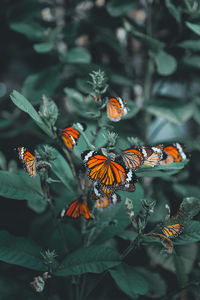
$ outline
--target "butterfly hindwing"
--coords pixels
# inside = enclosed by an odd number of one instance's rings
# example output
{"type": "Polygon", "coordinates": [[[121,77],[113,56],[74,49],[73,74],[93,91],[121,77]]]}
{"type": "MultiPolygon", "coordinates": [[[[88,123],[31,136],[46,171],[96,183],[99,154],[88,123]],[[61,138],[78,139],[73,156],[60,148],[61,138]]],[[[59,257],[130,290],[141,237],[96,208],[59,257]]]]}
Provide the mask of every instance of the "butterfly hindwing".
{"type": "MultiPolygon", "coordinates": [[[[74,126],[69,126],[63,129],[59,130],[59,135],[60,135],[62,140],[64,144],[67,149],[73,150],[74,146],[78,143],[77,142],[80,135],[80,132],[76,129],[72,127],[74,126]]],[[[83,132],[86,128],[86,125],[83,123],[76,123],[77,127],[79,127],[83,132]]]]}
{"type": "Polygon", "coordinates": [[[25,147],[19,147],[17,148],[19,157],[23,163],[24,167],[27,172],[29,176],[34,177],[35,177],[37,173],[36,170],[36,157],[29,152],[25,147]]]}
{"type": "Polygon", "coordinates": [[[164,158],[161,162],[160,164],[163,165],[168,165],[175,162],[180,162],[186,159],[187,158],[185,153],[184,152],[184,146],[182,144],[178,143],[174,143],[174,144],[164,147],[163,152],[165,157],[164,158]]]}
{"type": "Polygon", "coordinates": [[[82,197],[79,197],[78,199],[74,201],[66,207],[61,211],[60,215],[62,218],[67,217],[71,217],[72,219],[76,219],[80,217],[81,216],[85,216],[83,217],[87,220],[89,220],[93,219],[93,215],[92,214],[87,206],[86,202],[84,201],[83,201],[82,197]]]}
{"type": "Polygon", "coordinates": [[[116,122],[121,120],[122,116],[125,116],[128,112],[128,108],[127,108],[125,103],[123,99],[119,97],[115,97],[117,98],[109,98],[107,101],[106,110],[107,108],[107,115],[110,120],[116,122]]]}
{"type": "Polygon", "coordinates": [[[178,235],[182,233],[183,229],[183,225],[178,223],[179,224],[167,225],[169,226],[164,226],[162,229],[163,234],[168,238],[174,238],[178,236],[178,235]]]}

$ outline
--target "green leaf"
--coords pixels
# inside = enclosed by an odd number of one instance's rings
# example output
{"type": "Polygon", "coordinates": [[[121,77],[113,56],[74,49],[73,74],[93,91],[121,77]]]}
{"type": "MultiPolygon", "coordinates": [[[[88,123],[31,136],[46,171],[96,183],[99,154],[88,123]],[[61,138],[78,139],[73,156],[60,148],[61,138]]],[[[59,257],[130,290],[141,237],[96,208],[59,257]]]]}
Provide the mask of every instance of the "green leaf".
{"type": "Polygon", "coordinates": [[[192,67],[196,69],[199,69],[200,67],[200,56],[198,55],[194,55],[190,56],[187,56],[182,59],[183,64],[185,64],[187,66],[192,67]]]}
{"type": "Polygon", "coordinates": [[[125,199],[128,198],[132,200],[133,204],[133,210],[136,217],[138,213],[141,208],[141,200],[144,196],[144,191],[142,186],[138,183],[137,182],[135,192],[131,193],[131,192],[120,191],[116,192],[121,196],[122,201],[119,203],[115,205],[113,205],[104,210],[99,217],[99,222],[98,220],[96,230],[94,234],[95,239],[94,239],[93,243],[97,244],[101,244],[106,241],[110,239],[114,236],[122,232],[131,222],[125,211],[124,204],[125,199]]]}
{"type": "Polygon", "coordinates": [[[7,263],[17,265],[35,270],[42,271],[46,271],[46,268],[42,262],[41,251],[42,249],[36,244],[33,241],[26,238],[17,237],[13,236],[6,231],[1,231],[0,234],[0,260],[7,263]]]}
{"type": "Polygon", "coordinates": [[[69,50],[62,58],[64,62],[71,63],[90,63],[91,61],[91,56],[89,52],[84,48],[80,47],[76,47],[69,50]]]}
{"type": "Polygon", "coordinates": [[[142,295],[146,294],[149,290],[149,286],[146,280],[135,268],[124,263],[122,263],[122,264],[114,268],[109,270],[109,272],[119,288],[126,294],[132,298],[134,298],[137,294],[142,295]]]}
{"type": "Polygon", "coordinates": [[[195,33],[198,35],[200,35],[200,25],[191,23],[190,22],[186,22],[186,26],[190,29],[195,33]]]}
{"type": "Polygon", "coordinates": [[[43,131],[51,137],[53,138],[54,137],[52,132],[49,129],[44,123],[30,102],[21,94],[15,90],[14,90],[10,96],[11,99],[16,106],[20,109],[28,114],[43,131]]]}
{"type": "Polygon", "coordinates": [[[133,84],[133,79],[131,79],[120,74],[112,73],[114,74],[110,75],[109,79],[111,80],[109,81],[117,85],[126,86],[132,86],[133,84]]]}
{"type": "Polygon", "coordinates": [[[132,9],[135,4],[134,1],[130,0],[122,0],[124,1],[116,0],[111,0],[106,4],[106,8],[108,12],[112,17],[116,17],[121,16],[127,13],[132,9]]]}
{"type": "MultiPolygon", "coordinates": [[[[187,221],[184,225],[183,233],[176,239],[174,240],[174,244],[177,245],[184,245],[190,243],[199,242],[200,240],[200,222],[198,221],[190,220],[192,221],[187,221]]],[[[200,211],[200,208],[199,209],[200,211]]]]}
{"type": "Polygon", "coordinates": [[[81,248],[69,255],[62,261],[60,269],[56,271],[55,275],[59,276],[78,275],[90,272],[93,273],[101,273],[106,270],[121,263],[119,254],[112,248],[107,248],[100,246],[92,246],[85,248],[81,248]]]}
{"type": "Polygon", "coordinates": [[[138,234],[138,233],[135,232],[130,230],[125,230],[123,231],[117,235],[119,237],[125,240],[133,241],[137,238],[138,234]]]}
{"type": "Polygon", "coordinates": [[[72,100],[74,100],[81,103],[85,101],[84,100],[83,95],[74,89],[70,88],[66,88],[68,87],[64,88],[64,91],[68,97],[72,100]]]}
{"type": "MultiPolygon", "coordinates": [[[[165,269],[175,273],[176,269],[175,270],[174,259],[174,255],[167,256],[163,253],[162,252],[163,247],[160,245],[156,245],[152,246],[148,245],[147,249],[146,247],[147,252],[154,264],[157,264],[161,266],[165,269]]],[[[197,245],[193,243],[193,244],[182,245],[178,246],[180,245],[175,246],[175,250],[177,255],[180,257],[185,270],[186,274],[189,274],[191,271],[198,252],[198,247],[197,245]]]]}
{"type": "Polygon", "coordinates": [[[127,31],[133,34],[133,36],[134,36],[142,41],[144,44],[145,45],[151,49],[153,50],[151,51],[156,51],[160,50],[164,48],[164,43],[160,42],[160,41],[153,38],[145,34],[140,32],[130,23],[126,21],[124,21],[124,26],[127,31]]]}
{"type": "Polygon", "coordinates": [[[44,71],[30,75],[25,80],[23,85],[22,92],[26,98],[27,97],[32,103],[36,104],[40,103],[42,95],[44,94],[48,96],[51,96],[60,83],[61,73],[61,67],[60,65],[56,65],[46,68],[44,71]]]}
{"type": "Polygon", "coordinates": [[[25,172],[25,170],[22,174],[21,172],[17,174],[8,172],[9,171],[0,171],[0,183],[1,181],[0,190],[0,195],[4,197],[13,199],[22,200],[27,200],[31,199],[33,201],[39,201],[43,202],[44,201],[43,196],[43,194],[40,183],[39,176],[37,176],[34,178],[29,177],[25,172]]]}
{"type": "Polygon", "coordinates": [[[29,199],[27,203],[28,207],[30,208],[37,213],[40,213],[44,212],[47,206],[47,201],[43,200],[45,199],[41,199],[37,198],[39,199],[29,199]]]}
{"type": "Polygon", "coordinates": [[[53,44],[49,42],[50,43],[46,42],[48,43],[44,43],[34,44],[33,46],[34,50],[39,53],[46,53],[50,52],[53,48],[53,44]]]}
{"type": "Polygon", "coordinates": [[[154,54],[153,58],[154,58],[156,65],[158,74],[165,76],[171,75],[172,74],[176,71],[177,67],[177,63],[175,58],[164,51],[162,50],[155,54],[154,54]]]}
{"type": "Polygon", "coordinates": [[[194,107],[192,103],[183,103],[183,101],[173,100],[159,99],[150,101],[148,105],[144,108],[153,115],[164,118],[165,119],[172,123],[177,124],[179,125],[184,123],[189,120],[192,116],[194,111],[194,107]]]}
{"type": "Polygon", "coordinates": [[[167,166],[162,165],[158,165],[154,167],[142,166],[140,169],[136,170],[136,175],[139,177],[149,176],[152,177],[164,177],[166,176],[175,174],[185,167],[184,166],[188,163],[188,160],[185,160],[185,161],[173,163],[167,166]]]}
{"type": "Polygon", "coordinates": [[[10,25],[11,29],[15,31],[25,35],[28,39],[35,41],[42,41],[46,38],[45,33],[45,29],[40,26],[39,23],[33,23],[30,22],[26,24],[24,23],[13,23],[10,25]]]}
{"type": "Polygon", "coordinates": [[[200,51],[200,40],[188,40],[184,41],[178,44],[178,46],[186,49],[196,51],[200,51]]]}
{"type": "Polygon", "coordinates": [[[71,190],[72,189],[71,182],[74,179],[73,176],[71,169],[69,166],[68,162],[64,158],[57,150],[52,148],[52,155],[54,155],[55,159],[56,160],[51,161],[51,168],[52,172],[56,175],[67,188],[67,189],[71,190]]]}
{"type": "Polygon", "coordinates": [[[180,13],[179,6],[175,6],[172,2],[171,0],[165,0],[165,4],[168,9],[170,14],[175,18],[175,20],[179,23],[181,22],[181,18],[180,13]]]}

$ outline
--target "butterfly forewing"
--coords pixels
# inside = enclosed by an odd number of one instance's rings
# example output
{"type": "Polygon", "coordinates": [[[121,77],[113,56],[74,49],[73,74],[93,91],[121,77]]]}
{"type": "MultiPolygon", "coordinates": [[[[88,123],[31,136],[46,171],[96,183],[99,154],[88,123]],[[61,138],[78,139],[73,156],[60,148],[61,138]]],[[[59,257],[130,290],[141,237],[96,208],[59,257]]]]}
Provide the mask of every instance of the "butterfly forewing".
{"type": "Polygon", "coordinates": [[[37,172],[36,171],[36,160],[35,156],[30,153],[25,147],[19,147],[18,149],[17,147],[19,157],[23,163],[24,167],[27,172],[29,176],[33,177],[36,176],[37,172]]]}

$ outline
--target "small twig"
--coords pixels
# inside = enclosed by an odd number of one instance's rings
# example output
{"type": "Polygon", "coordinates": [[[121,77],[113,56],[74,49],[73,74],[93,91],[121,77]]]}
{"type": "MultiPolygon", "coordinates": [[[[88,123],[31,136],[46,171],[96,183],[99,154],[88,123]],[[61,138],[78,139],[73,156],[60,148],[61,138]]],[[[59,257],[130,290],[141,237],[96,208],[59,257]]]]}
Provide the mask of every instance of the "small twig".
{"type": "Polygon", "coordinates": [[[95,146],[98,135],[101,128],[100,124],[102,117],[102,111],[100,108],[100,115],[98,119],[98,123],[96,129],[92,143],[93,146],[95,146]]]}

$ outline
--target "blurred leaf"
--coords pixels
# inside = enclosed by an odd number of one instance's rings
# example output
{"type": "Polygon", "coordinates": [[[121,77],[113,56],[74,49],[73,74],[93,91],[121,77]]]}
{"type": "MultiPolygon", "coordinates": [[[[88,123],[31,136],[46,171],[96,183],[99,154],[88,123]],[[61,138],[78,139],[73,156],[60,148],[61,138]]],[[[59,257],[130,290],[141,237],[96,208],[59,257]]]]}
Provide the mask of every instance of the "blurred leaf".
{"type": "Polygon", "coordinates": [[[71,190],[72,189],[71,182],[74,178],[70,167],[67,161],[57,150],[52,148],[52,152],[55,158],[55,160],[51,161],[51,168],[52,172],[56,175],[67,188],[67,189],[71,190]]]}
{"type": "Polygon", "coordinates": [[[36,123],[43,131],[51,137],[54,137],[52,133],[44,123],[32,105],[23,95],[18,92],[14,90],[10,96],[11,99],[16,106],[20,109],[28,114],[36,123]]]}
{"type": "Polygon", "coordinates": [[[119,237],[125,240],[133,241],[137,238],[138,234],[138,233],[135,232],[130,230],[125,230],[123,231],[117,235],[119,237]]]}
{"type": "MultiPolygon", "coordinates": [[[[186,197],[181,204],[181,211],[182,211],[181,215],[183,215],[183,218],[185,221],[192,218],[198,214],[200,210],[200,198],[191,197],[186,197]]],[[[198,196],[199,197],[199,193],[198,196]]]]}
{"type": "Polygon", "coordinates": [[[106,4],[106,8],[109,14],[113,17],[117,17],[125,14],[129,12],[133,7],[135,3],[135,1],[131,0],[122,0],[124,1],[116,0],[111,0],[106,4]]]}
{"type": "Polygon", "coordinates": [[[128,114],[124,116],[123,116],[122,120],[125,119],[130,119],[136,115],[139,111],[140,109],[138,105],[133,101],[127,100],[126,103],[129,110],[128,114]]]}
{"type": "Polygon", "coordinates": [[[192,117],[194,111],[194,107],[192,103],[185,103],[181,101],[175,100],[158,99],[155,101],[150,101],[148,105],[145,108],[148,112],[156,116],[161,117],[167,120],[172,123],[176,124],[180,124],[184,123],[192,117]]]}
{"type": "Polygon", "coordinates": [[[41,41],[45,40],[45,29],[41,27],[38,23],[28,22],[30,23],[14,23],[10,24],[11,29],[15,31],[25,35],[28,39],[35,41],[41,41]]]}
{"type": "Polygon", "coordinates": [[[5,170],[6,170],[7,167],[7,163],[6,158],[3,153],[4,152],[0,151],[0,169],[5,170]]]}
{"type": "Polygon", "coordinates": [[[117,85],[128,86],[132,86],[133,84],[133,79],[131,79],[120,74],[112,73],[114,74],[110,75],[109,79],[111,80],[109,81],[117,85]]]}
{"type": "Polygon", "coordinates": [[[171,0],[165,0],[165,4],[168,9],[170,14],[174,17],[177,22],[180,23],[181,19],[180,13],[179,6],[175,6],[172,2],[171,0]]]}
{"type": "Polygon", "coordinates": [[[186,66],[192,67],[198,69],[200,68],[200,56],[198,55],[193,55],[191,56],[187,56],[182,59],[183,64],[188,65],[186,66]]]}
{"type": "Polygon", "coordinates": [[[13,236],[6,231],[1,231],[0,234],[0,260],[7,263],[17,265],[35,270],[42,271],[46,271],[46,268],[42,262],[41,251],[42,249],[33,241],[26,238],[18,237],[13,236]]]}
{"type": "Polygon", "coordinates": [[[198,40],[188,40],[184,41],[178,44],[178,46],[179,46],[186,49],[196,51],[200,51],[200,41],[198,40]]]}
{"type": "Polygon", "coordinates": [[[119,191],[117,192],[121,197],[122,201],[119,203],[115,205],[113,205],[104,210],[99,217],[99,220],[97,224],[96,230],[94,234],[94,239],[93,243],[97,244],[101,244],[119,233],[121,233],[131,222],[126,212],[125,213],[124,202],[126,198],[128,198],[132,200],[133,204],[133,210],[136,217],[138,213],[141,208],[141,200],[144,196],[144,192],[143,187],[139,184],[137,182],[136,187],[136,191],[133,193],[123,191],[119,191]]]}
{"type": "Polygon", "coordinates": [[[79,90],[84,93],[86,94],[90,94],[92,91],[92,86],[93,85],[89,84],[88,80],[89,82],[89,77],[87,81],[85,78],[77,78],[76,81],[76,85],[78,89],[79,90]]]}
{"type": "Polygon", "coordinates": [[[46,43],[34,44],[33,46],[34,50],[39,53],[46,53],[50,52],[53,48],[53,44],[49,42],[50,43],[46,43]]]}
{"type": "Polygon", "coordinates": [[[184,197],[197,197],[197,199],[200,195],[200,188],[194,185],[186,184],[173,184],[173,188],[177,193],[178,194],[184,197]]]}
{"type": "Polygon", "coordinates": [[[48,96],[51,96],[60,83],[61,73],[61,67],[60,65],[57,65],[46,68],[44,71],[37,73],[28,76],[24,82],[22,90],[22,92],[26,98],[27,97],[32,103],[36,104],[40,103],[42,95],[44,94],[48,96]]]}
{"type": "Polygon", "coordinates": [[[144,44],[145,45],[154,51],[156,51],[160,50],[164,48],[164,43],[160,42],[160,41],[153,38],[145,34],[138,31],[133,25],[126,21],[125,20],[124,25],[125,29],[129,32],[133,34],[133,36],[141,40],[144,44]]]}
{"type": "Polygon", "coordinates": [[[186,22],[186,26],[190,29],[195,33],[198,35],[200,35],[200,25],[191,23],[190,22],[186,22]]]}
{"type": "Polygon", "coordinates": [[[126,294],[132,298],[133,297],[134,298],[137,294],[142,295],[146,294],[149,290],[149,286],[146,280],[135,268],[124,263],[122,263],[122,264],[114,268],[109,270],[109,272],[119,288],[126,294]]]}
{"type": "MultiPolygon", "coordinates": [[[[147,251],[152,260],[152,263],[157,264],[161,266],[165,269],[170,271],[175,272],[174,257],[173,258],[174,255],[167,256],[165,253],[161,252],[162,247],[163,246],[159,245],[149,246],[148,244],[147,251]]],[[[175,249],[176,253],[180,258],[184,267],[186,274],[190,273],[193,267],[194,262],[197,254],[198,248],[196,244],[188,244],[186,245],[176,246],[175,249]]]]}
{"type": "Polygon", "coordinates": [[[64,88],[64,91],[71,100],[76,100],[76,101],[81,103],[82,102],[84,101],[83,95],[74,89],[70,88],[66,88],[68,87],[64,88]]]}
{"type": "Polygon", "coordinates": [[[69,50],[62,58],[64,62],[73,63],[90,63],[91,61],[91,56],[89,52],[84,48],[80,47],[76,47],[69,50]]]}
{"type": "MultiPolygon", "coordinates": [[[[184,225],[183,233],[180,234],[179,238],[174,240],[174,244],[177,245],[184,245],[190,243],[199,242],[200,240],[200,222],[198,221],[190,220],[192,221],[187,221],[184,225]]],[[[200,208],[199,209],[200,211],[200,208]]]]}
{"type": "Polygon", "coordinates": [[[187,164],[188,160],[185,160],[185,161],[174,163],[171,164],[166,166],[162,165],[158,165],[154,167],[142,166],[140,169],[136,170],[136,175],[139,177],[149,176],[152,177],[163,177],[175,174],[181,170],[187,164]]]}
{"type": "Polygon", "coordinates": [[[39,176],[37,176],[34,178],[29,177],[25,172],[25,170],[23,173],[19,172],[18,174],[11,173],[6,171],[0,171],[0,183],[1,181],[0,190],[0,195],[5,197],[8,198],[20,200],[29,200],[42,202],[44,201],[42,189],[41,188],[39,176]]]}
{"type": "Polygon", "coordinates": [[[137,270],[139,274],[140,274],[144,277],[147,282],[149,286],[149,291],[148,291],[146,296],[148,296],[152,298],[157,298],[165,294],[166,292],[167,287],[165,282],[159,274],[160,273],[155,273],[151,271],[150,271],[146,268],[136,267],[135,269],[137,270]]]}
{"type": "Polygon", "coordinates": [[[89,246],[91,247],[83,248],[79,249],[66,257],[62,262],[60,269],[56,271],[55,275],[59,276],[78,275],[90,272],[93,273],[101,273],[105,270],[117,265],[120,264],[120,257],[118,253],[114,249],[110,248],[106,248],[101,246],[89,246]]]}
{"type": "Polygon", "coordinates": [[[44,212],[47,206],[47,201],[43,200],[45,199],[41,199],[37,198],[39,199],[28,199],[27,203],[28,207],[32,209],[33,211],[37,213],[41,213],[44,212]]]}
{"type": "Polygon", "coordinates": [[[176,71],[177,67],[177,63],[175,58],[164,51],[162,50],[155,54],[154,54],[153,58],[154,58],[156,65],[158,74],[165,76],[171,75],[172,74],[176,71]]]}

